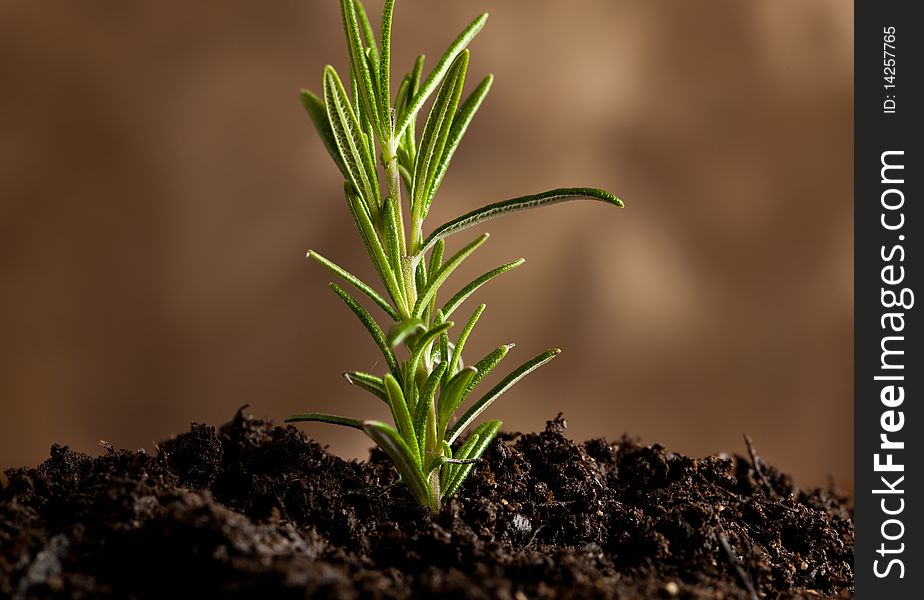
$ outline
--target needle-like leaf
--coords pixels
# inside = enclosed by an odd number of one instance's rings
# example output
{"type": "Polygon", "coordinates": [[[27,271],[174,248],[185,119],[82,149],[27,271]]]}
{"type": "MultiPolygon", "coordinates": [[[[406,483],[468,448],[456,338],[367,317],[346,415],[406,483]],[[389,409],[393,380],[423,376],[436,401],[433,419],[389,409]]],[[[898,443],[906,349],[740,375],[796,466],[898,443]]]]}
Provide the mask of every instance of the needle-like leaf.
{"type": "MultiPolygon", "coordinates": [[[[360,0],[354,0],[355,11],[360,25],[363,38],[362,42],[366,47],[371,48],[374,54],[377,52],[376,42],[370,20],[364,6],[360,0]]],[[[378,58],[376,53],[376,62],[378,58]]]]}
{"type": "Polygon", "coordinates": [[[427,475],[446,464],[461,465],[472,465],[478,462],[477,459],[462,460],[450,458],[444,455],[440,455],[432,460],[424,470],[424,474],[427,475]]]}
{"type": "Polygon", "coordinates": [[[447,433],[446,441],[453,443],[458,437],[488,406],[525,376],[549,361],[560,353],[560,349],[551,349],[531,359],[512,372],[486,394],[472,405],[452,427],[447,433]]]}
{"type": "Polygon", "coordinates": [[[462,351],[472,330],[486,307],[486,304],[481,304],[475,310],[458,337],[450,358],[448,377],[454,376],[459,367],[462,363],[462,351]]]}
{"type": "Polygon", "coordinates": [[[366,155],[369,151],[357,117],[353,110],[341,81],[333,67],[327,66],[324,71],[324,95],[326,108],[333,135],[348,174],[349,179],[360,193],[367,211],[372,215],[376,215],[379,196],[377,174],[368,171],[366,155]]]}
{"type": "Polygon", "coordinates": [[[389,262],[377,233],[368,213],[363,205],[361,200],[348,181],[345,186],[345,193],[352,215],[375,268],[398,309],[399,314],[403,317],[409,317],[409,311],[400,286],[394,273],[390,267],[389,262]]]}
{"type": "Polygon", "coordinates": [[[311,119],[314,126],[326,149],[345,178],[350,178],[350,175],[345,165],[332,130],[324,102],[310,91],[304,89],[300,91],[300,97],[304,107],[311,119]]]}
{"type": "Polygon", "coordinates": [[[379,306],[390,316],[394,319],[400,319],[397,311],[379,294],[370,286],[357,277],[313,250],[307,251],[307,258],[313,259],[344,279],[375,302],[379,306]]]}
{"type": "Polygon", "coordinates": [[[521,258],[517,260],[500,266],[478,277],[463,288],[450,299],[442,308],[444,315],[448,316],[477,289],[492,279],[505,272],[518,267],[525,263],[525,259],[521,258]]]}
{"type": "Polygon", "coordinates": [[[456,468],[452,479],[448,486],[442,492],[444,496],[450,496],[455,494],[469,475],[473,467],[470,461],[472,458],[476,461],[480,458],[501,427],[502,422],[497,420],[493,420],[485,423],[477,428],[470,438],[474,437],[474,441],[467,450],[465,458],[467,463],[460,465],[456,468]]]}
{"type": "Polygon", "coordinates": [[[389,330],[387,337],[390,347],[395,348],[408,339],[427,330],[426,324],[420,318],[410,318],[405,320],[399,321],[394,323],[389,330]]]}
{"type": "Polygon", "coordinates": [[[441,183],[452,157],[467,129],[469,124],[489,91],[493,80],[493,75],[488,75],[460,106],[456,115],[454,116],[448,138],[426,194],[426,206],[429,206],[441,183]]]}
{"type": "Polygon", "coordinates": [[[363,430],[363,426],[362,421],[356,419],[345,417],[324,413],[300,413],[289,416],[285,420],[286,423],[300,422],[308,422],[313,421],[339,425],[353,428],[363,430]]]}
{"type": "Polygon", "coordinates": [[[374,85],[367,60],[366,50],[361,39],[354,0],[341,0],[341,10],[350,58],[351,69],[356,76],[360,101],[361,110],[367,114],[369,119],[376,127],[381,139],[385,137],[384,132],[379,128],[382,122],[378,113],[378,107],[376,101],[376,89],[374,85]]]}
{"type": "Polygon", "coordinates": [[[427,270],[431,277],[436,275],[439,271],[442,265],[442,260],[444,255],[445,245],[444,241],[438,241],[433,247],[429,261],[428,268],[427,270]]]}
{"type": "MultiPolygon", "coordinates": [[[[423,76],[423,68],[426,56],[422,54],[417,57],[410,73],[408,96],[399,122],[404,119],[412,108],[413,101],[419,92],[423,76]]],[[[403,135],[397,135],[405,140],[411,157],[416,159],[416,119],[411,117],[403,135]]]]}
{"type": "Polygon", "coordinates": [[[427,119],[421,139],[414,175],[414,188],[412,192],[412,209],[421,219],[426,216],[429,206],[428,192],[433,181],[447,141],[461,94],[469,59],[469,51],[463,50],[452,64],[441,84],[427,119]]]}
{"type": "Polygon", "coordinates": [[[454,255],[444,264],[440,268],[432,277],[424,291],[419,295],[413,311],[413,315],[419,317],[422,313],[424,308],[435,296],[440,287],[456,268],[475,250],[488,239],[489,233],[484,233],[454,255]]]}
{"type": "MultiPolygon", "coordinates": [[[[438,242],[431,251],[430,259],[428,265],[427,271],[428,275],[428,280],[438,274],[441,267],[446,243],[438,242]]],[[[429,319],[435,313],[436,295],[434,294],[429,303],[425,308],[425,314],[429,319]]],[[[425,290],[427,281],[417,288],[420,290],[425,290]]]]}
{"type": "MultiPolygon", "coordinates": [[[[378,94],[379,86],[379,76],[380,74],[377,56],[374,47],[365,48],[365,55],[367,67],[369,72],[372,85],[376,95],[378,94]]],[[[375,128],[377,129],[381,126],[375,123],[375,128]]],[[[382,114],[380,110],[378,110],[378,114],[382,114]]],[[[376,96],[376,102],[378,102],[378,98],[376,96]]]]}
{"type": "Polygon", "coordinates": [[[454,376],[449,381],[440,394],[438,405],[438,431],[443,432],[456,409],[458,408],[464,398],[464,395],[474,377],[478,375],[478,371],[475,367],[467,366],[462,369],[454,376]]]}
{"type": "MultiPolygon", "coordinates": [[[[448,331],[444,331],[439,340],[439,360],[442,362],[448,362],[449,358],[451,355],[451,347],[452,345],[449,340],[448,331]]],[[[437,310],[436,313],[436,321],[439,322],[443,319],[441,311],[437,310]]]]}
{"type": "Polygon", "coordinates": [[[441,322],[435,325],[417,341],[408,361],[405,370],[405,389],[410,390],[415,389],[414,382],[417,375],[417,371],[421,358],[438,336],[445,332],[455,324],[450,321],[445,322],[441,322]]]}
{"type": "Polygon", "coordinates": [[[334,283],[329,283],[331,288],[344,302],[358,318],[370,334],[382,353],[392,373],[400,374],[400,370],[394,353],[388,344],[384,333],[377,323],[365,309],[362,305],[357,302],[350,294],[334,283]]]}
{"type": "MultiPolygon", "coordinates": [[[[382,227],[384,235],[384,248],[393,273],[402,273],[402,262],[401,237],[398,213],[392,196],[387,196],[383,204],[382,217],[382,227]]],[[[407,291],[405,282],[402,276],[395,277],[402,297],[407,297],[407,291]]]]}
{"type": "Polygon", "coordinates": [[[387,396],[383,382],[381,378],[365,372],[354,371],[344,373],[344,377],[347,382],[371,393],[387,404],[388,402],[387,396]]]}
{"type": "Polygon", "coordinates": [[[391,121],[390,61],[391,53],[391,38],[392,22],[395,0],[386,0],[383,12],[381,34],[381,49],[379,55],[379,72],[378,76],[380,113],[388,122],[382,125],[390,132],[393,125],[391,121]]]}
{"type": "MultiPolygon", "coordinates": [[[[465,461],[467,461],[474,450],[480,438],[480,434],[476,431],[469,435],[469,436],[455,454],[456,458],[465,461]]],[[[450,489],[454,492],[458,489],[458,485],[454,487],[452,485],[460,469],[460,467],[454,465],[444,470],[447,477],[441,483],[442,493],[448,497],[450,489]]]]}
{"type": "Polygon", "coordinates": [[[389,405],[392,411],[393,418],[403,439],[408,445],[411,451],[411,456],[418,467],[421,465],[421,456],[416,443],[417,439],[414,430],[412,419],[406,399],[398,382],[393,375],[389,373],[382,378],[384,383],[389,405]]]}
{"type": "MultiPolygon", "coordinates": [[[[413,183],[413,176],[410,172],[404,165],[399,163],[398,168],[402,180],[407,188],[411,190],[413,183]]],[[[400,162],[400,155],[399,159],[400,162]]]]}
{"type": "Polygon", "coordinates": [[[503,359],[507,355],[509,351],[516,344],[504,344],[489,353],[475,364],[474,367],[478,372],[476,376],[470,383],[465,393],[465,396],[486,377],[503,359]]]}
{"type": "Polygon", "coordinates": [[[623,204],[619,198],[603,190],[592,188],[561,188],[550,191],[511,199],[491,204],[470,212],[439,227],[431,233],[419,250],[422,255],[439,240],[498,216],[505,214],[573,200],[595,200],[614,205],[621,208],[623,204]]]}
{"type": "Polygon", "coordinates": [[[441,58],[419,90],[414,96],[408,109],[405,113],[402,120],[396,128],[396,136],[401,136],[405,129],[416,116],[418,112],[430,95],[435,89],[454,60],[465,48],[483,27],[488,17],[487,13],[484,13],[467,26],[453,42],[441,58]]]}
{"type": "Polygon", "coordinates": [[[440,363],[429,375],[421,391],[414,410],[414,424],[415,432],[418,438],[421,455],[424,455],[424,443],[426,438],[427,424],[427,419],[430,413],[435,410],[433,402],[435,397],[436,390],[442,377],[445,372],[447,367],[447,363],[440,363]]]}
{"type": "Polygon", "coordinates": [[[362,421],[362,429],[388,454],[401,477],[417,501],[424,506],[429,506],[429,486],[422,475],[420,465],[414,461],[412,451],[402,438],[398,431],[385,423],[372,420],[362,421]]]}

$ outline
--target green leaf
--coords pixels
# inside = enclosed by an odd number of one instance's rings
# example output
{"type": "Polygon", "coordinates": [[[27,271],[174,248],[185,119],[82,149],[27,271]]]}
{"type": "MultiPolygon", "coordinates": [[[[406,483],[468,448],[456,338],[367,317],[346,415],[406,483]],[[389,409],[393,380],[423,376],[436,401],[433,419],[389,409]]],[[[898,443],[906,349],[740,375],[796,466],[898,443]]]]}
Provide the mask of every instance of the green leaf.
{"type": "Polygon", "coordinates": [[[488,239],[489,233],[484,233],[454,255],[444,264],[440,268],[432,277],[424,291],[419,295],[413,311],[413,315],[419,317],[422,313],[424,308],[435,296],[440,287],[456,268],[476,249],[488,239]]]}
{"type": "Polygon", "coordinates": [[[370,286],[357,277],[313,250],[309,250],[306,257],[313,259],[333,272],[341,277],[372,300],[394,319],[399,319],[398,312],[379,294],[370,286]]]}
{"type": "Polygon", "coordinates": [[[409,317],[409,311],[401,288],[386,256],[374,226],[367,211],[350,183],[346,181],[345,188],[345,193],[351,213],[372,261],[381,279],[394,302],[400,315],[404,317],[409,317]]]}
{"type": "MultiPolygon", "coordinates": [[[[431,251],[430,257],[427,270],[428,276],[428,282],[437,275],[441,267],[445,248],[445,243],[437,243],[431,251]]],[[[434,293],[429,303],[425,308],[424,314],[429,318],[435,312],[436,296],[434,293]]],[[[425,289],[426,283],[418,287],[418,291],[425,289]]]]}
{"type": "MultiPolygon", "coordinates": [[[[455,454],[456,458],[462,460],[468,460],[469,455],[472,453],[480,437],[477,432],[473,432],[462,445],[455,454]]],[[[443,475],[447,475],[444,481],[441,477],[441,495],[446,496],[451,495],[447,492],[451,487],[453,481],[461,468],[457,466],[450,466],[443,475]]]]}
{"type": "Polygon", "coordinates": [[[413,176],[405,166],[399,163],[398,168],[402,179],[405,185],[409,189],[411,189],[413,184],[412,179],[413,176]]]}
{"type": "Polygon", "coordinates": [[[422,54],[417,57],[410,73],[410,85],[408,101],[408,109],[412,104],[414,99],[417,95],[420,89],[423,67],[425,60],[425,55],[422,54]]]}
{"type": "Polygon", "coordinates": [[[416,158],[414,177],[414,187],[412,191],[412,211],[421,219],[426,217],[429,207],[429,199],[427,193],[432,184],[448,138],[463,86],[469,60],[469,51],[463,50],[452,64],[441,84],[428,116],[421,138],[419,152],[416,158]]]}
{"type": "MultiPolygon", "coordinates": [[[[364,6],[360,0],[354,0],[355,11],[360,25],[363,38],[363,44],[375,53],[377,52],[376,43],[372,26],[364,6]]],[[[378,56],[376,53],[376,61],[378,61],[378,56]]]]}
{"type": "MultiPolygon", "coordinates": [[[[442,470],[441,471],[440,476],[441,486],[441,490],[447,486],[451,480],[453,473],[454,466],[451,464],[442,470]]],[[[444,440],[441,441],[441,446],[443,450],[443,456],[450,458],[454,458],[451,446],[444,440]]]]}
{"type": "Polygon", "coordinates": [[[405,389],[411,390],[414,384],[417,369],[421,358],[436,338],[453,326],[454,322],[448,321],[446,322],[440,322],[436,324],[416,342],[405,368],[405,389]]]}
{"type": "MultiPolygon", "coordinates": [[[[425,55],[422,54],[417,57],[410,73],[408,96],[400,117],[399,122],[405,118],[411,109],[414,100],[419,91],[423,74],[423,67],[425,60],[425,55]]],[[[411,118],[404,132],[403,136],[399,134],[398,137],[404,139],[411,158],[416,160],[416,147],[415,118],[411,118]]]]}
{"type": "Polygon", "coordinates": [[[426,205],[429,206],[439,187],[454,153],[479,107],[490,89],[493,79],[493,75],[488,75],[460,106],[452,121],[452,126],[441,157],[437,166],[426,194],[426,205]]]}
{"type": "Polygon", "coordinates": [[[350,178],[349,173],[345,165],[332,130],[324,102],[318,97],[308,90],[303,89],[299,92],[302,103],[326,149],[345,178],[350,178]]]}
{"type": "MultiPolygon", "coordinates": [[[[442,362],[447,362],[450,358],[452,350],[451,349],[451,344],[449,340],[448,331],[440,336],[439,350],[440,360],[442,362]]],[[[448,370],[443,379],[446,380],[453,375],[448,370]]],[[[441,311],[437,310],[436,314],[439,320],[443,319],[441,311]]]]}
{"type": "Polygon", "coordinates": [[[520,266],[526,262],[523,257],[517,260],[500,266],[482,275],[468,284],[448,301],[442,308],[443,313],[448,317],[463,302],[475,291],[490,280],[507,271],[511,270],[520,266]]]}
{"type": "Polygon", "coordinates": [[[415,318],[410,318],[405,320],[399,321],[393,324],[389,330],[387,337],[390,347],[395,348],[409,338],[413,336],[426,331],[426,325],[421,319],[415,318]]]}
{"type": "MultiPolygon", "coordinates": [[[[390,260],[391,270],[395,273],[402,273],[402,257],[400,233],[400,227],[395,202],[391,196],[385,198],[382,213],[382,227],[384,235],[384,247],[386,251],[386,257],[390,260]]],[[[408,296],[405,282],[403,276],[395,278],[402,296],[406,298],[408,296]]]]}
{"type": "MultiPolygon", "coordinates": [[[[365,48],[365,56],[368,70],[370,74],[371,82],[376,95],[378,94],[379,86],[379,68],[377,56],[374,47],[365,48]]],[[[379,124],[375,124],[375,128],[378,129],[379,124]]],[[[380,110],[379,112],[380,116],[382,114],[380,110]]],[[[378,98],[375,99],[378,103],[378,98]]]]}
{"type": "MultiPolygon", "coordinates": [[[[403,108],[407,105],[408,96],[410,93],[410,74],[409,74],[404,76],[404,77],[399,85],[395,100],[395,116],[396,120],[400,118],[403,113],[403,108]]],[[[400,145],[404,145],[406,140],[406,136],[402,136],[399,140],[400,145]]]]}
{"type": "Polygon", "coordinates": [[[451,354],[450,365],[448,372],[449,377],[454,376],[462,362],[462,352],[466,342],[472,330],[486,307],[486,304],[480,304],[475,310],[464,328],[457,339],[455,346],[451,354]]]}
{"type": "Polygon", "coordinates": [[[362,430],[364,426],[360,420],[324,413],[300,413],[289,416],[285,420],[286,423],[301,422],[321,422],[349,427],[362,430]]]}
{"type": "Polygon", "coordinates": [[[624,207],[622,201],[608,192],[593,188],[561,188],[537,194],[510,199],[485,206],[455,219],[441,226],[431,233],[418,252],[422,254],[439,240],[503,214],[574,200],[597,200],[620,207],[624,207]]]}
{"type": "Polygon", "coordinates": [[[390,78],[390,60],[392,20],[395,0],[386,0],[383,12],[381,32],[381,46],[378,81],[379,85],[379,100],[380,106],[379,111],[383,118],[388,120],[387,125],[383,123],[384,127],[390,132],[393,125],[391,121],[390,90],[391,83],[390,78]]]}
{"type": "Polygon", "coordinates": [[[448,383],[441,391],[438,404],[438,430],[441,434],[445,429],[454,412],[463,401],[465,393],[473,379],[478,373],[475,367],[468,366],[462,369],[454,376],[450,379],[448,383]]]}
{"type": "Polygon", "coordinates": [[[478,462],[477,459],[463,460],[449,458],[443,455],[440,455],[432,460],[424,471],[424,474],[428,476],[435,470],[446,464],[461,465],[472,465],[478,462]]]}
{"type": "Polygon", "coordinates": [[[384,375],[383,380],[390,408],[398,430],[410,449],[412,458],[419,468],[422,461],[418,448],[417,439],[408,405],[399,383],[391,373],[384,375]]]}
{"type": "Polygon", "coordinates": [[[431,277],[435,276],[439,271],[442,265],[442,261],[444,254],[445,246],[445,242],[439,242],[434,245],[431,254],[427,270],[431,277]]]}
{"type": "Polygon", "coordinates": [[[383,382],[381,378],[365,372],[354,371],[344,373],[344,377],[347,382],[371,393],[387,404],[388,402],[387,396],[383,382]]]}
{"type": "MultiPolygon", "coordinates": [[[[425,287],[428,279],[427,266],[423,261],[419,261],[414,273],[415,277],[416,289],[421,289],[425,287]]],[[[429,322],[429,315],[425,315],[422,320],[429,322]]]]}
{"type": "MultiPolygon", "coordinates": [[[[373,83],[367,60],[365,49],[360,36],[355,7],[354,0],[341,0],[341,9],[344,27],[348,45],[351,69],[356,76],[360,101],[361,111],[364,111],[377,128],[381,125],[376,99],[376,89],[373,83]]],[[[383,131],[379,128],[378,133],[384,139],[383,131]]]]}
{"type": "MultiPolygon", "coordinates": [[[[352,68],[349,68],[351,96],[351,107],[353,108],[354,112],[360,120],[364,119],[365,112],[361,110],[359,99],[361,94],[356,76],[352,68]]],[[[365,123],[361,123],[363,130],[365,127],[365,123]]]]}
{"type": "Polygon", "coordinates": [[[448,462],[445,456],[441,454],[433,459],[427,466],[424,470],[424,475],[428,477],[432,472],[448,462]]]}
{"type": "Polygon", "coordinates": [[[366,210],[374,217],[377,213],[379,195],[377,173],[368,171],[366,155],[369,151],[357,117],[353,110],[339,77],[333,67],[327,65],[324,72],[324,90],[325,104],[333,135],[348,174],[348,178],[362,197],[366,210]]]}
{"type": "Polygon", "coordinates": [[[483,27],[488,16],[485,12],[468,25],[453,42],[441,58],[420,89],[414,96],[408,109],[396,129],[396,136],[401,136],[405,129],[416,116],[421,107],[440,82],[451,64],[483,27]]]}
{"type": "Polygon", "coordinates": [[[473,379],[465,393],[466,395],[492,371],[503,359],[507,354],[515,345],[511,343],[500,346],[475,363],[474,367],[478,372],[477,376],[473,379]]]}
{"type": "Polygon", "coordinates": [[[486,409],[499,397],[524,377],[556,356],[560,353],[560,349],[551,349],[526,362],[511,373],[469,408],[450,430],[447,435],[447,441],[451,443],[456,440],[461,433],[486,409]]]}
{"type": "MultiPolygon", "coordinates": [[[[485,423],[477,428],[470,438],[475,436],[475,441],[471,446],[466,454],[466,459],[474,459],[476,462],[481,457],[491,442],[496,436],[503,422],[497,420],[493,420],[485,423]]],[[[447,489],[441,494],[445,497],[455,494],[469,475],[474,466],[468,461],[465,462],[469,463],[461,465],[456,469],[453,477],[447,489]]]]}
{"type": "Polygon", "coordinates": [[[419,445],[421,455],[424,455],[424,444],[427,433],[427,419],[434,407],[433,403],[438,385],[448,366],[444,363],[440,363],[429,375],[421,391],[415,407],[414,416],[414,426],[419,445]]]}
{"type": "Polygon", "coordinates": [[[362,422],[362,427],[368,436],[388,454],[402,478],[417,501],[424,506],[430,506],[430,489],[427,481],[423,478],[419,464],[415,462],[413,453],[396,429],[379,421],[367,420],[362,422]]]}
{"type": "Polygon", "coordinates": [[[330,287],[344,302],[359,319],[370,334],[384,356],[389,368],[393,373],[400,374],[398,363],[394,353],[388,345],[385,335],[378,324],[369,314],[362,305],[357,302],[352,296],[335,283],[331,283],[330,287]]]}

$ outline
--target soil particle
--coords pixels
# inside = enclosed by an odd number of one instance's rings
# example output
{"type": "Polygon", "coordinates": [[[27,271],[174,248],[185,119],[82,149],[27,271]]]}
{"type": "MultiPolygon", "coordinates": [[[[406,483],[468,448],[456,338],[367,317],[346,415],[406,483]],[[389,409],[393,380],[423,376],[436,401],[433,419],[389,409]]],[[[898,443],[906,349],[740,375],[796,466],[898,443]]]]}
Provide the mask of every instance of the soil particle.
{"type": "Polygon", "coordinates": [[[36,468],[7,470],[8,484],[0,490],[0,597],[23,598],[173,597],[424,598],[435,596],[470,599],[669,598],[708,599],[797,598],[852,598],[853,516],[850,501],[833,489],[805,491],[754,454],[693,459],[625,438],[614,442],[598,439],[579,444],[567,439],[561,414],[541,434],[501,434],[458,494],[434,517],[416,505],[381,452],[373,450],[367,462],[340,460],[294,427],[280,428],[241,412],[221,428],[193,423],[190,431],[160,444],[156,454],[111,450],[97,459],[53,445],[50,458],[36,468]]]}

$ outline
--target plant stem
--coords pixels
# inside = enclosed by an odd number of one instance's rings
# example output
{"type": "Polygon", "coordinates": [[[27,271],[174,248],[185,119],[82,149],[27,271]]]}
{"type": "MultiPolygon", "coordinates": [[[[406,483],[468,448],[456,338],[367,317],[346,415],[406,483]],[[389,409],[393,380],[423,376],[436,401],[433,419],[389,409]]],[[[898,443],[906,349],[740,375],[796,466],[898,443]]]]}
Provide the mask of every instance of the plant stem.
{"type": "Polygon", "coordinates": [[[430,491],[429,508],[433,513],[439,513],[441,506],[441,469],[436,469],[429,475],[429,487],[430,491]]]}
{"type": "Polygon", "coordinates": [[[404,280],[409,309],[413,308],[417,298],[416,279],[414,275],[414,262],[408,255],[408,249],[405,239],[403,208],[401,201],[400,176],[397,154],[398,140],[391,136],[387,144],[382,144],[382,157],[386,174],[386,183],[388,195],[392,198],[397,214],[400,250],[403,257],[401,275],[404,280]]]}

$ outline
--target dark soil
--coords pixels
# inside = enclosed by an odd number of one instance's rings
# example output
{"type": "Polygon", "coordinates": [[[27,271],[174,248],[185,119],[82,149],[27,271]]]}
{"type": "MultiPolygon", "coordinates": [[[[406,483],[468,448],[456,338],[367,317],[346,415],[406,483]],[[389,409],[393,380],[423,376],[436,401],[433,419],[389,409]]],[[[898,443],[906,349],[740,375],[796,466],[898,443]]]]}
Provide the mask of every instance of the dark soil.
{"type": "Polygon", "coordinates": [[[0,597],[25,598],[327,597],[422,598],[438,595],[461,598],[808,598],[853,596],[853,525],[851,504],[834,490],[799,490],[789,478],[760,461],[743,456],[694,459],[625,439],[612,443],[600,439],[578,444],[565,437],[565,422],[558,417],[540,434],[505,434],[495,441],[459,494],[435,518],[416,506],[380,452],[374,450],[369,462],[348,462],[335,457],[294,427],[281,428],[241,413],[219,429],[195,423],[189,432],[161,444],[155,454],[111,450],[96,459],[55,445],[39,468],[7,470],[8,483],[0,491],[0,597]]]}

